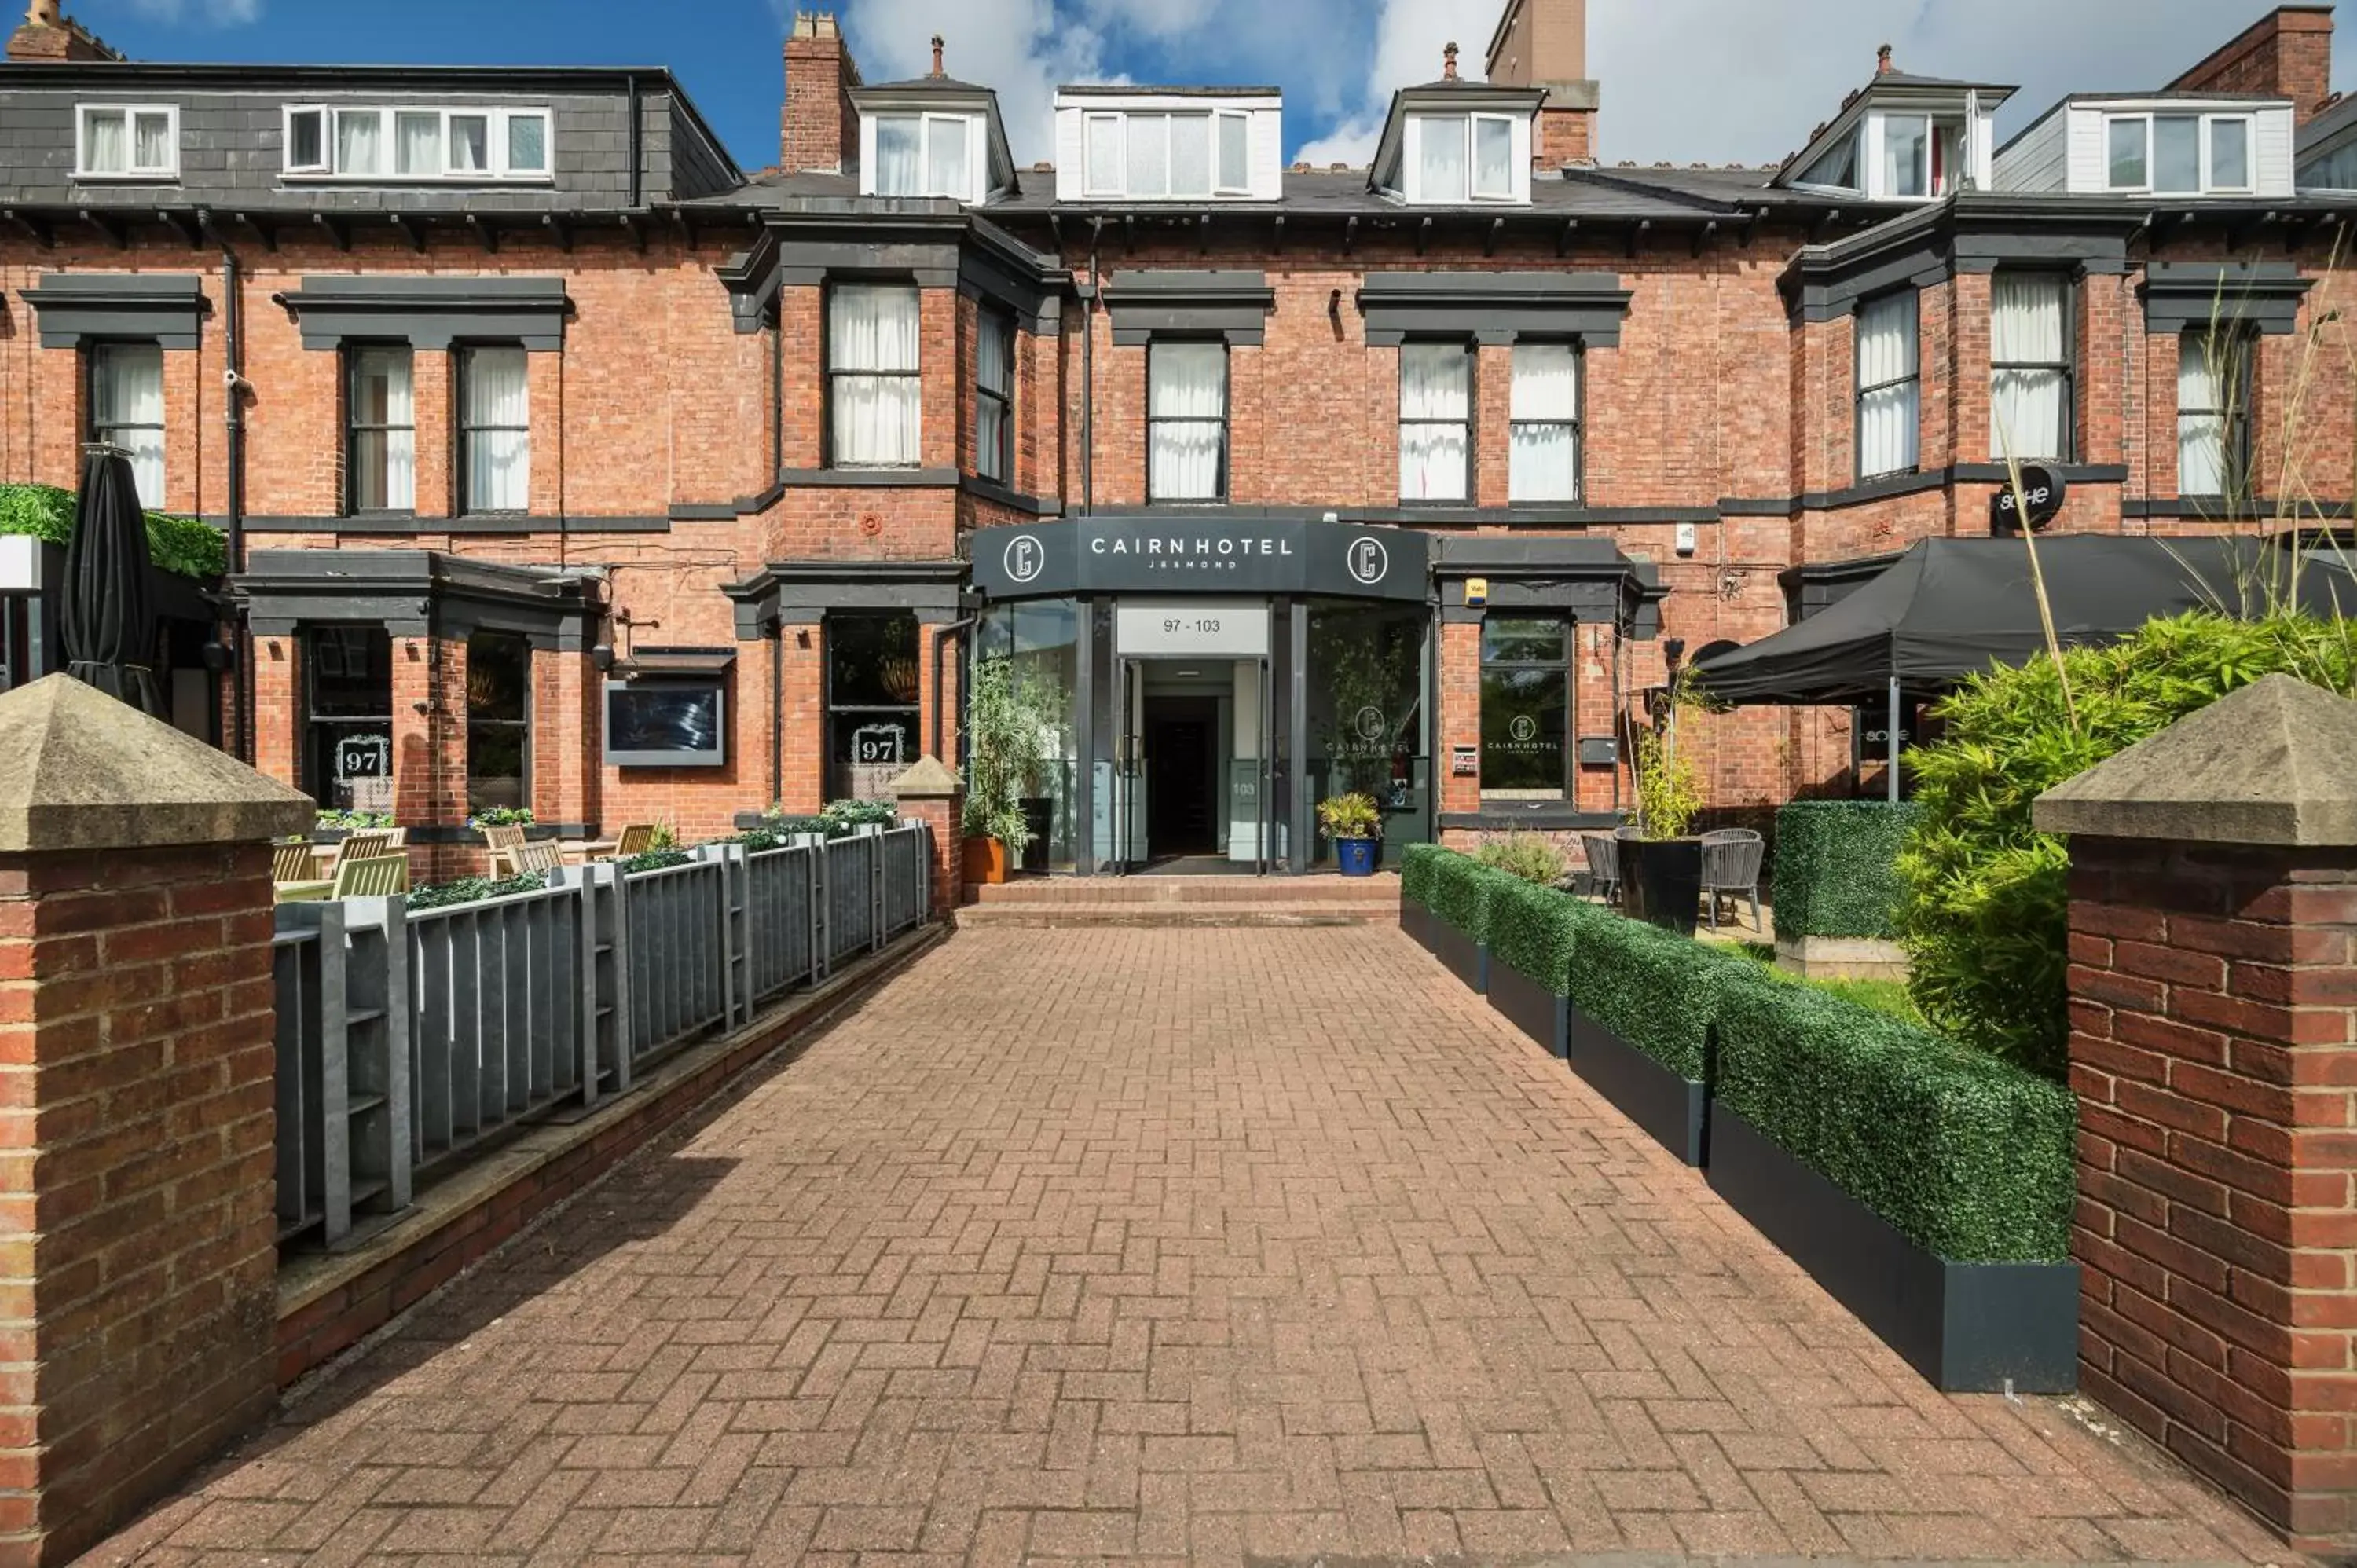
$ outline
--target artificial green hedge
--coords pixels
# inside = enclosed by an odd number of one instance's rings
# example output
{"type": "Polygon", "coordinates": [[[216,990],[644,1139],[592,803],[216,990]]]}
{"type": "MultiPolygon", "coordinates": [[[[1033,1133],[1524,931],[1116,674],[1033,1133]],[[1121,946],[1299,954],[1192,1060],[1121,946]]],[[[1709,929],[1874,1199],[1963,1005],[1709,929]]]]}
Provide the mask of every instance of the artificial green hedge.
{"type": "Polygon", "coordinates": [[[1725,998],[1734,987],[1768,984],[1749,973],[1747,961],[1688,938],[1597,908],[1578,917],[1577,956],[1570,969],[1568,996],[1578,1011],[1690,1082],[1706,1079],[1710,1034],[1725,998]]]}
{"type": "Polygon", "coordinates": [[[1900,844],[1920,813],[1913,802],[1862,801],[1802,801],[1781,808],[1776,818],[1775,923],[1780,936],[1894,939],[1901,890],[1895,868],[1900,844]]]}
{"type": "MultiPolygon", "coordinates": [[[[200,520],[151,511],[145,513],[152,562],[157,569],[199,581],[210,581],[226,572],[226,543],[221,532],[200,520]]],[[[29,535],[62,546],[71,542],[77,498],[72,491],[47,485],[0,484],[0,535],[29,535]]]]}
{"type": "Polygon", "coordinates": [[[419,887],[407,896],[407,909],[418,911],[544,890],[549,886],[546,875],[536,874],[521,874],[502,878],[470,877],[419,887]]]}
{"type": "Polygon", "coordinates": [[[1493,961],[1503,962],[1557,995],[1568,994],[1574,956],[1584,923],[1609,918],[1573,897],[1514,878],[1510,886],[1497,888],[1492,895],[1490,914],[1490,940],[1493,961]]]}
{"type": "Polygon", "coordinates": [[[1427,907],[1434,915],[1460,933],[1479,944],[1491,941],[1491,918],[1495,898],[1503,889],[1521,885],[1518,879],[1460,854],[1450,853],[1436,865],[1427,907]]]}
{"type": "Polygon", "coordinates": [[[1431,904],[1433,886],[1440,865],[1454,854],[1436,843],[1419,843],[1406,846],[1403,852],[1401,865],[1401,888],[1403,897],[1427,907],[1431,904]]]}
{"type": "Polygon", "coordinates": [[[2074,1193],[2075,1101],[2069,1090],[2041,1077],[1828,994],[1753,978],[1717,993],[1714,1098],[1927,1250],[1953,1262],[2058,1262],[2067,1258],[2074,1193]]]}

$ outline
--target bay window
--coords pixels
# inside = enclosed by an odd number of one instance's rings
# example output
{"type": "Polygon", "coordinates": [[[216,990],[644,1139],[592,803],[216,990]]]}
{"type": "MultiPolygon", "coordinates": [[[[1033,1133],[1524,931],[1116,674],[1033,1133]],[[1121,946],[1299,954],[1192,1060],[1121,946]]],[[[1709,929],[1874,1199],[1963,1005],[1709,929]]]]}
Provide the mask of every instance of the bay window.
{"type": "Polygon", "coordinates": [[[475,347],[462,349],[459,358],[460,458],[460,493],[466,513],[522,512],[530,509],[530,431],[527,354],[518,347],[475,347]]]}
{"type": "Polygon", "coordinates": [[[920,459],[920,295],[913,285],[854,283],[833,285],[828,300],[827,349],[831,466],[848,467],[916,467],[920,459]]]}
{"type": "Polygon", "coordinates": [[[974,467],[981,476],[1005,483],[1012,482],[1014,430],[1011,402],[1015,330],[1013,322],[1004,312],[985,306],[979,311],[977,320],[975,396],[976,418],[974,467]]]}
{"type": "Polygon", "coordinates": [[[1148,345],[1148,445],[1147,486],[1149,500],[1215,501],[1226,497],[1228,478],[1228,371],[1226,345],[1219,342],[1155,341],[1148,345]]]}
{"type": "Polygon", "coordinates": [[[1399,445],[1401,499],[1410,501],[1462,501],[1470,495],[1473,353],[1466,343],[1408,343],[1402,345],[1399,445]]]}
{"type": "Polygon", "coordinates": [[[1563,617],[1492,615],[1486,617],[1481,627],[1480,787],[1484,800],[1548,800],[1567,797],[1571,726],[1571,622],[1563,617]]]}
{"type": "Polygon", "coordinates": [[[1915,470],[1919,461],[1920,392],[1917,294],[1910,291],[1872,301],[1862,306],[1857,317],[1856,363],[1856,404],[1857,477],[1861,480],[1915,470]]]}
{"type": "Polygon", "coordinates": [[[142,507],[159,510],[165,502],[163,349],[151,342],[95,345],[89,352],[87,406],[90,441],[120,449],[129,458],[142,507]]]}
{"type": "Polygon", "coordinates": [[[519,633],[479,629],[467,639],[468,809],[470,813],[499,807],[523,808],[531,804],[529,761],[529,717],[533,651],[527,639],[519,633]]]}
{"type": "Polygon", "coordinates": [[[1579,498],[1579,357],[1571,344],[1524,343],[1512,348],[1509,501],[1577,501],[1579,498]]]}
{"type": "Polygon", "coordinates": [[[412,350],[404,346],[378,346],[351,349],[348,357],[346,467],[348,510],[353,513],[385,510],[409,510],[414,508],[414,431],[412,350]]]}
{"type": "Polygon", "coordinates": [[[2180,496],[2228,499],[2241,496],[2250,467],[2249,388],[2252,340],[2241,330],[2224,328],[2190,330],[2181,337],[2178,394],[2179,467],[2178,490],[2180,496]]]}
{"type": "Polygon", "coordinates": [[[2072,454],[2072,370],[2069,325],[2070,283],[2062,276],[1999,273],[1993,278],[1991,331],[1991,455],[1995,460],[2067,460],[2072,454]]]}
{"type": "Polygon", "coordinates": [[[920,674],[918,622],[912,613],[828,613],[823,625],[826,650],[827,795],[831,799],[870,799],[884,794],[887,784],[920,756],[920,674]]]}

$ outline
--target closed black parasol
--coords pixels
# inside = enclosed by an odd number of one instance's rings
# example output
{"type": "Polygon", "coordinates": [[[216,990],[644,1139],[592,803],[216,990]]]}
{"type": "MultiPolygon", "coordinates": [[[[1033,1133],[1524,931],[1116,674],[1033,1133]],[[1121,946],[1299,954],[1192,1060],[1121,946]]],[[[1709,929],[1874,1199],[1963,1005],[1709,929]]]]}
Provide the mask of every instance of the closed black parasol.
{"type": "Polygon", "coordinates": [[[70,674],[152,715],[163,717],[164,706],[152,665],[158,635],[148,587],[151,559],[145,519],[129,460],[119,451],[102,447],[91,452],[79,497],[74,532],[67,550],[60,626],[70,674]]]}

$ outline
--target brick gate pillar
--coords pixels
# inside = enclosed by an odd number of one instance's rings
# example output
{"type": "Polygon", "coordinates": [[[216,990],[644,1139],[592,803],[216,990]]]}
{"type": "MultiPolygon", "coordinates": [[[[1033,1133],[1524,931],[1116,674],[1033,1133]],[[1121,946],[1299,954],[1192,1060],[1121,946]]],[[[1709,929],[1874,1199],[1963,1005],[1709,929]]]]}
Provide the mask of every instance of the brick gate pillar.
{"type": "Polygon", "coordinates": [[[932,829],[932,914],[937,918],[947,918],[963,901],[963,844],[961,828],[963,785],[959,776],[938,759],[928,756],[894,779],[890,787],[904,816],[924,819],[932,829]]]}
{"type": "Polygon", "coordinates": [[[65,675],[55,675],[0,696],[0,1565],[51,1563],[73,1557],[274,1405],[274,1060],[269,840],[310,828],[310,799],[65,675]]]}
{"type": "Polygon", "coordinates": [[[2071,1074],[2083,1110],[2074,1255],[2083,1267],[2083,1389],[2240,1498],[2305,1550],[2336,1550],[2357,1541],[2357,704],[2278,674],[2237,692],[2040,798],[2036,825],[2070,835],[2071,1074]]]}

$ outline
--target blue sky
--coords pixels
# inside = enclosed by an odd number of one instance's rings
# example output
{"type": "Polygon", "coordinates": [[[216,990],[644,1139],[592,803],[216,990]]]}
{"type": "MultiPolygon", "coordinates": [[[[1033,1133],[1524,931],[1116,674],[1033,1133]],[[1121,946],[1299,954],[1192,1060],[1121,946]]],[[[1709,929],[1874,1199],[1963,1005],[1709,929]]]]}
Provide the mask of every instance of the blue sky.
{"type": "MultiPolygon", "coordinates": [[[[1892,42],[1900,67],[1918,72],[2022,83],[2001,132],[2068,91],[2156,88],[2267,9],[2266,0],[1589,0],[1590,73],[1602,81],[1601,152],[1606,160],[1776,162],[1871,71],[1876,45],[1892,42]]],[[[1475,71],[1502,0],[816,0],[837,8],[869,81],[920,73],[932,31],[946,35],[951,72],[999,88],[1019,159],[1045,156],[1047,95],[1062,81],[1273,82],[1286,90],[1289,150],[1318,161],[1364,160],[1392,88],[1438,74],[1441,44],[1454,38],[1475,71]]],[[[794,0],[69,0],[69,11],[135,58],[184,59],[669,65],[748,170],[774,160],[781,81],[779,48],[794,0]]],[[[2344,39],[2335,86],[2357,84],[2357,38],[2344,39]]]]}

